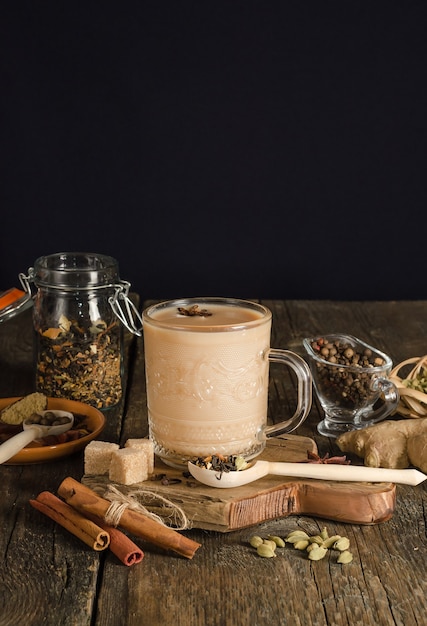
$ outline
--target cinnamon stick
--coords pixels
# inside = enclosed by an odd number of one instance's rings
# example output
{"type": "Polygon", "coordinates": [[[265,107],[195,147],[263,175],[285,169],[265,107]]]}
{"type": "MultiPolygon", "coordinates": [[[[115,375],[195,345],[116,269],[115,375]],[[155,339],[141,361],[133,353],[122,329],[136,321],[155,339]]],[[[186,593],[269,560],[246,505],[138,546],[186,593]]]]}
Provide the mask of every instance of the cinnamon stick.
{"type": "MultiPolygon", "coordinates": [[[[162,548],[172,550],[185,557],[191,559],[201,544],[194,541],[167,527],[139,512],[126,508],[122,514],[118,525],[122,527],[132,534],[140,537],[162,548]]],[[[107,500],[99,496],[94,491],[68,476],[59,486],[58,493],[67,503],[85,515],[91,514],[104,519],[111,503],[107,500]]]]}
{"type": "Polygon", "coordinates": [[[131,566],[142,561],[144,554],[142,550],[126,535],[116,528],[105,523],[105,521],[96,516],[86,513],[87,517],[107,532],[110,536],[110,543],[109,548],[121,562],[127,566],[131,566]]]}
{"type": "Polygon", "coordinates": [[[30,504],[36,509],[45,514],[81,540],[96,551],[101,551],[107,548],[110,543],[110,534],[92,521],[86,518],[73,508],[58,498],[52,493],[46,491],[40,493],[36,499],[30,499],[30,504]]]}

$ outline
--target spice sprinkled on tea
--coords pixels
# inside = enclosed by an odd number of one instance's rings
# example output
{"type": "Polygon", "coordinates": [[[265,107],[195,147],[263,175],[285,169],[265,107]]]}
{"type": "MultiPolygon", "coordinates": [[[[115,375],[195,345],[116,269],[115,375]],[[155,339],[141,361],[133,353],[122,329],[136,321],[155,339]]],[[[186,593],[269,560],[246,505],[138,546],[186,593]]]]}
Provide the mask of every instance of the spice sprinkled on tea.
{"type": "Polygon", "coordinates": [[[180,315],[193,317],[192,316],[208,317],[212,315],[212,313],[206,309],[202,309],[196,304],[188,308],[182,307],[178,307],[178,311],[180,315]]]}

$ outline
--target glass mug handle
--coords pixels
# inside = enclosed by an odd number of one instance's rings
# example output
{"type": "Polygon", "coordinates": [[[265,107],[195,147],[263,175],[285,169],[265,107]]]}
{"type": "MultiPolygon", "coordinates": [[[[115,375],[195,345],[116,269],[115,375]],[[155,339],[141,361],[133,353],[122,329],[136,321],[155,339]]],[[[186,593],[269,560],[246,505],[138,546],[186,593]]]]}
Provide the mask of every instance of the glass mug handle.
{"type": "Polygon", "coordinates": [[[275,349],[270,349],[265,353],[265,357],[271,362],[280,363],[289,367],[293,370],[297,378],[298,384],[298,398],[296,411],[292,417],[285,421],[263,428],[263,436],[268,437],[276,436],[293,431],[305,421],[310,411],[312,404],[312,377],[309,366],[300,356],[293,352],[287,350],[275,349]]]}
{"type": "Polygon", "coordinates": [[[382,394],[384,403],[380,407],[370,412],[362,413],[361,423],[364,425],[370,425],[379,422],[392,413],[399,403],[400,397],[398,390],[394,383],[388,379],[380,376],[372,378],[370,387],[373,392],[382,394]]]}

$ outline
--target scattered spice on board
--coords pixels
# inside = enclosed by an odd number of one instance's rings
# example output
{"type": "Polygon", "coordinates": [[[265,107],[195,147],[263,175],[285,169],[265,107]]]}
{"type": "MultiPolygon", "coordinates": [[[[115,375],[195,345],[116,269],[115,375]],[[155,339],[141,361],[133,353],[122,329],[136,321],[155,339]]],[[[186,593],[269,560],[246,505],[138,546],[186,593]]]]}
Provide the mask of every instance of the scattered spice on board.
{"type": "Polygon", "coordinates": [[[122,397],[121,364],[120,344],[121,338],[121,329],[118,321],[108,326],[102,319],[93,324],[90,320],[86,326],[61,316],[59,328],[39,329],[39,345],[37,367],[37,389],[51,397],[67,398],[83,402],[101,409],[116,405],[122,397]]]}
{"type": "Polygon", "coordinates": [[[166,473],[161,473],[159,474],[152,474],[149,478],[149,480],[154,481],[159,481],[162,485],[167,486],[177,484],[181,484],[182,480],[178,478],[173,478],[167,477],[166,473]]]}
{"type": "Polygon", "coordinates": [[[325,464],[336,464],[347,465],[351,463],[351,461],[347,460],[346,456],[334,456],[330,457],[328,452],[322,458],[318,454],[308,450],[307,453],[307,459],[300,462],[304,463],[325,464]]]}

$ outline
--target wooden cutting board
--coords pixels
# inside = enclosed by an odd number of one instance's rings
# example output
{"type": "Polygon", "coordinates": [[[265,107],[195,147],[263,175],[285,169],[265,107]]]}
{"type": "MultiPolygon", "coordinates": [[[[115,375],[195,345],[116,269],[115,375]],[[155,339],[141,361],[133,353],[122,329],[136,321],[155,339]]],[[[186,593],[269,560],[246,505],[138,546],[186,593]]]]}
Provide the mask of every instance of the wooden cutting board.
{"type": "MultiPolygon", "coordinates": [[[[227,532],[251,526],[272,519],[295,515],[305,515],[343,522],[370,525],[386,521],[392,517],[396,501],[396,486],[392,483],[357,483],[288,478],[281,476],[268,476],[248,485],[230,489],[218,489],[202,485],[190,477],[185,476],[181,470],[174,469],[157,460],[154,474],[164,476],[171,482],[166,486],[159,480],[150,480],[130,486],[115,485],[124,495],[133,495],[143,502],[147,509],[162,513],[158,506],[147,503],[140,492],[144,491],[160,495],[183,509],[193,528],[227,532]]],[[[271,461],[299,462],[307,459],[307,451],[317,452],[316,444],[312,439],[294,435],[284,435],[269,439],[265,450],[259,458],[271,461]]],[[[100,495],[104,493],[109,481],[107,476],[93,476],[85,475],[81,482],[90,487],[100,495]]]]}

